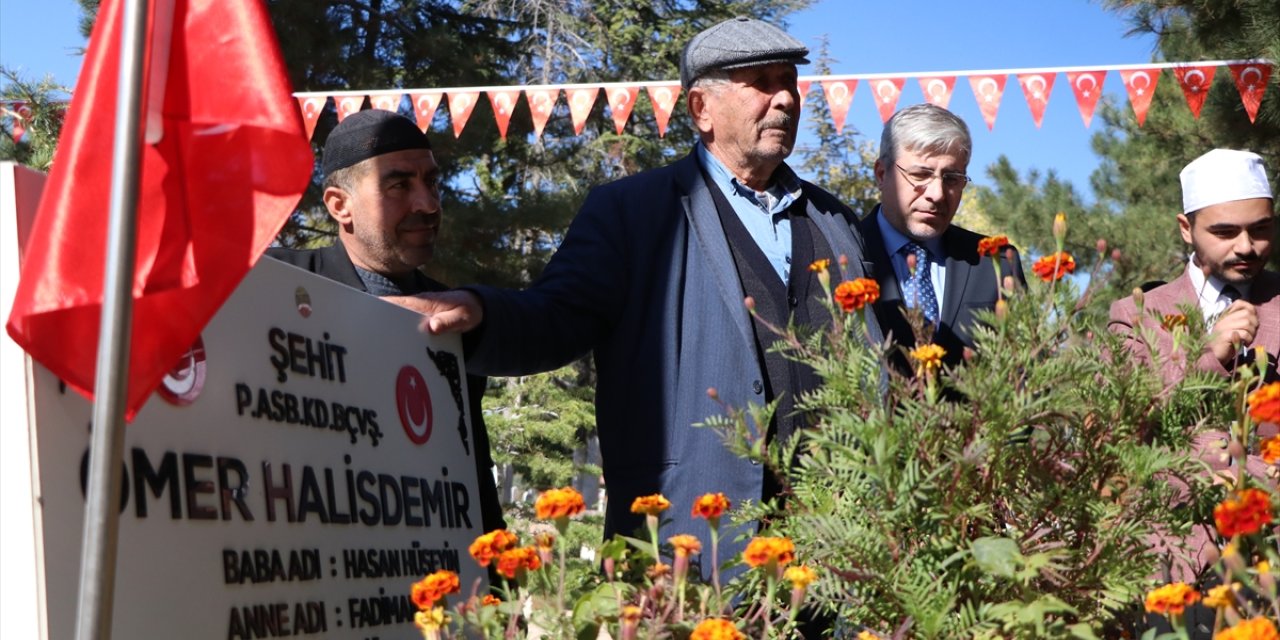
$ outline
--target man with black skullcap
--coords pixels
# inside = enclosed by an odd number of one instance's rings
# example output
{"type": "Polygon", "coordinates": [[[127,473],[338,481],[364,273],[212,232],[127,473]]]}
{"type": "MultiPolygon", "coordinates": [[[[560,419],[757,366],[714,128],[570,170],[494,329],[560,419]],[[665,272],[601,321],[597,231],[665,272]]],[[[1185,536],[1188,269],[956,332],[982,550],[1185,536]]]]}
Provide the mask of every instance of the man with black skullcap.
{"type": "MultiPolygon", "coordinates": [[[[408,118],[383,110],[373,109],[352,114],[332,129],[324,148],[322,168],[325,175],[323,201],[338,228],[338,243],[313,250],[269,249],[266,254],[375,296],[399,296],[446,290],[446,286],[424,275],[419,269],[431,260],[442,216],[440,196],[440,172],[426,135],[408,118]]],[[[486,532],[504,526],[493,473],[489,442],[480,406],[485,383],[484,377],[468,376],[469,405],[480,494],[481,525],[486,532]]],[[[432,359],[453,357],[444,352],[431,352],[432,359]]],[[[464,433],[464,448],[471,448],[464,433]]],[[[461,398],[460,389],[455,389],[455,398],[461,398]]]]}
{"type": "MultiPolygon", "coordinates": [[[[800,114],[796,64],[806,64],[807,47],[780,29],[750,18],[736,18],[705,29],[688,43],[681,58],[680,75],[700,141],[683,160],[593,189],[541,277],[523,292],[479,287],[400,301],[428,315],[431,331],[467,331],[469,369],[491,375],[519,375],[551,370],[592,352],[597,368],[596,416],[609,498],[604,533],[632,533],[644,520],[629,510],[635,497],[661,492],[676,506],[662,515],[673,520],[671,532],[707,532],[689,513],[696,496],[721,491],[736,504],[774,494],[764,468],[729,451],[716,431],[692,426],[731,407],[780,401],[771,424],[751,426],[756,432],[782,438],[807,422],[794,408],[796,396],[820,383],[812,369],[767,350],[778,338],[765,323],[786,327],[789,318],[813,328],[830,322],[811,262],[848,257],[849,278],[865,276],[860,239],[850,227],[854,214],[833,195],[798,178],[784,161],[794,148],[800,114]],[[755,318],[743,301],[754,298],[755,318]]],[[[720,536],[723,558],[743,549],[735,531],[720,536]]],[[[873,340],[881,341],[878,329],[869,313],[873,340]]]]}

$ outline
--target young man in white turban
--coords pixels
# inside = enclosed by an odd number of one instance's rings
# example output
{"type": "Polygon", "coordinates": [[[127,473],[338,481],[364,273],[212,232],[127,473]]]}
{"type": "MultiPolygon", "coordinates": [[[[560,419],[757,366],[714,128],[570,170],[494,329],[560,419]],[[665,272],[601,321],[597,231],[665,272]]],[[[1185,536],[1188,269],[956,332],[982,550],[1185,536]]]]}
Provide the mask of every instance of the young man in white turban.
{"type": "Polygon", "coordinates": [[[1264,268],[1271,254],[1276,225],[1273,195],[1260,156],[1246,151],[1214,149],[1188,164],[1180,174],[1183,196],[1183,212],[1177,216],[1182,238],[1193,249],[1182,276],[1145,294],[1141,311],[1132,296],[1116,302],[1111,306],[1109,329],[1127,336],[1130,349],[1144,358],[1151,351],[1142,335],[1154,336],[1154,346],[1168,381],[1180,378],[1191,360],[1198,369],[1229,375],[1239,363],[1253,360],[1256,346],[1264,348],[1268,358],[1268,378],[1276,379],[1276,359],[1280,346],[1280,274],[1264,268]],[[1197,309],[1209,335],[1204,351],[1193,358],[1175,352],[1172,335],[1163,318],[1182,313],[1185,308],[1197,309]],[[1135,330],[1140,324],[1146,331],[1135,330]]]}

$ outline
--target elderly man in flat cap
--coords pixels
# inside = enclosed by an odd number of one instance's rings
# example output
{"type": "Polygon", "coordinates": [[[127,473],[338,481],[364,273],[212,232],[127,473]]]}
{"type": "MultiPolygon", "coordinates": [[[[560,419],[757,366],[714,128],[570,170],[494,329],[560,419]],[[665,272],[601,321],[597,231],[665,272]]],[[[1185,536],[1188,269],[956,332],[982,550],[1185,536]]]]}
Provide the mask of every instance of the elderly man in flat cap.
{"type": "MultiPolygon", "coordinates": [[[[634,498],[660,492],[677,506],[663,515],[675,521],[670,531],[707,532],[689,514],[696,496],[721,491],[736,504],[772,495],[771,481],[763,468],[730,452],[715,431],[691,426],[734,406],[780,400],[774,421],[755,427],[775,438],[784,437],[807,422],[793,407],[796,395],[819,384],[814,371],[767,350],[777,337],[762,323],[822,325],[829,316],[819,301],[820,284],[808,267],[814,260],[848,258],[850,277],[864,276],[861,240],[851,228],[853,213],[834,196],[798,178],[785,161],[794,148],[800,113],[796,66],[807,63],[807,47],[774,26],[749,18],[734,18],[704,30],[686,44],[679,71],[700,141],[682,160],[593,189],[541,277],[523,292],[476,287],[404,302],[427,315],[430,331],[467,331],[469,369],[491,375],[518,375],[554,369],[591,352],[598,368],[597,421],[609,498],[605,534],[631,534],[644,520],[629,511],[634,498]],[[754,298],[756,320],[743,303],[747,296],[754,298]]],[[[742,549],[732,531],[721,537],[724,558],[742,549]]],[[[881,340],[873,318],[872,335],[881,340]]]]}
{"type": "Polygon", "coordinates": [[[1177,216],[1181,235],[1192,251],[1185,272],[1178,278],[1145,294],[1141,312],[1132,296],[1112,304],[1109,329],[1128,336],[1131,349],[1143,357],[1150,351],[1135,328],[1140,322],[1156,340],[1156,349],[1168,380],[1180,378],[1190,360],[1197,369],[1228,375],[1238,363],[1254,358],[1254,347],[1264,347],[1270,362],[1268,375],[1274,380],[1276,355],[1280,348],[1280,274],[1264,269],[1271,252],[1277,224],[1272,193],[1260,156],[1246,151],[1214,149],[1188,164],[1180,174],[1185,211],[1177,216]],[[1172,334],[1160,322],[1166,315],[1181,314],[1187,305],[1198,309],[1210,336],[1204,352],[1191,357],[1174,353],[1172,334]]]}
{"type": "MultiPolygon", "coordinates": [[[[426,136],[410,119],[384,110],[372,109],[351,114],[333,129],[326,142],[323,155],[323,202],[338,228],[338,241],[329,247],[307,250],[269,248],[267,255],[375,296],[397,296],[448,290],[446,286],[424,275],[419,269],[431,260],[441,222],[440,171],[426,136]]],[[[474,442],[467,442],[464,423],[460,427],[465,447],[472,451],[478,473],[480,517],[473,525],[487,531],[505,527],[492,470],[491,452],[481,409],[481,397],[486,385],[484,377],[468,376],[470,407],[458,409],[470,414],[474,442]]],[[[461,403],[460,381],[450,381],[457,386],[454,399],[461,403]]],[[[452,358],[448,353],[432,354],[433,358],[452,358]]]]}

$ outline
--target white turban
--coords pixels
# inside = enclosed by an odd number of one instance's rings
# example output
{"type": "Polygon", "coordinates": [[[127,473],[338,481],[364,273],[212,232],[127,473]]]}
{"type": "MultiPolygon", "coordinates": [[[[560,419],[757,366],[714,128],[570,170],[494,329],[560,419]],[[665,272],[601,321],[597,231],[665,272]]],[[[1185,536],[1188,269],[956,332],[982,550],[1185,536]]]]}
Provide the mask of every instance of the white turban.
{"type": "Polygon", "coordinates": [[[1245,199],[1273,197],[1261,157],[1252,152],[1226,149],[1214,149],[1191,162],[1180,173],[1184,213],[1192,213],[1212,205],[1245,199]]]}

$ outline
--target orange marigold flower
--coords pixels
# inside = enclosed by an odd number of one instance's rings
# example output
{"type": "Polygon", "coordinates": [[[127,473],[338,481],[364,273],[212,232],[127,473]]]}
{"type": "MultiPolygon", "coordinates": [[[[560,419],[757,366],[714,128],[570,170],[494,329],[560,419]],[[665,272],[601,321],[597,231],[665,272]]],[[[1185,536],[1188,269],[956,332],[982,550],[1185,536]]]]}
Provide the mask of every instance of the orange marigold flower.
{"type": "Polygon", "coordinates": [[[880,640],[880,636],[879,636],[874,633],[867,630],[861,630],[856,637],[856,640],[880,640]]]}
{"type": "Polygon", "coordinates": [[[1274,623],[1264,617],[1259,617],[1240,622],[1234,626],[1223,630],[1214,636],[1215,640],[1280,640],[1280,634],[1277,630],[1274,623]]]}
{"type": "Polygon", "coordinates": [[[1056,281],[1068,274],[1073,273],[1076,265],[1072,256],[1066,252],[1057,252],[1043,257],[1036,261],[1032,268],[1033,272],[1045,282],[1056,281]]]}
{"type": "Polygon", "coordinates": [[[1260,445],[1260,452],[1265,462],[1269,464],[1274,464],[1280,461],[1280,436],[1276,436],[1263,440],[1260,445]]]}
{"type": "Polygon", "coordinates": [[[880,293],[879,285],[871,278],[858,278],[854,280],[841,282],[834,291],[834,299],[846,313],[850,313],[861,310],[867,305],[872,304],[878,300],[880,293]]]}
{"type": "Polygon", "coordinates": [[[979,240],[978,245],[978,251],[981,256],[996,256],[1001,248],[1009,244],[1008,236],[1002,235],[986,237],[979,240]]]}
{"type": "Polygon", "coordinates": [[[1187,317],[1185,314],[1178,313],[1174,314],[1165,314],[1161,320],[1161,326],[1167,331],[1172,332],[1175,328],[1187,326],[1187,317]]]}
{"type": "Polygon", "coordinates": [[[566,518],[580,514],[585,510],[585,503],[581,493],[570,487],[549,489],[538,496],[535,505],[537,519],[552,520],[566,518]]]}
{"type": "Polygon", "coordinates": [[[554,549],[556,538],[555,533],[545,532],[535,535],[535,544],[538,549],[545,551],[550,551],[554,549]]]}
{"type": "Polygon", "coordinates": [[[707,493],[696,499],[693,505],[691,515],[696,518],[699,517],[710,520],[717,519],[721,517],[730,507],[730,502],[726,496],[722,493],[707,493]]]}
{"type": "Polygon", "coordinates": [[[784,566],[794,559],[795,544],[788,538],[782,537],[766,537],[762,536],[753,538],[749,543],[743,553],[743,561],[752,568],[764,566],[784,566]]]}
{"type": "Polygon", "coordinates": [[[637,624],[641,617],[643,612],[642,608],[636,605],[627,605],[624,606],[620,615],[621,620],[637,624]]]}
{"type": "Polygon", "coordinates": [[[515,547],[518,543],[518,538],[515,534],[503,529],[498,529],[480,536],[469,546],[469,553],[481,567],[488,567],[493,558],[505,551],[515,547]]]}
{"type": "Polygon", "coordinates": [[[1214,512],[1215,523],[1221,535],[1228,538],[1239,534],[1248,535],[1258,532],[1264,524],[1271,522],[1273,518],[1269,493],[1255,488],[1247,488],[1237,493],[1236,497],[1226,499],[1215,507],[1214,512]]]}
{"type": "Polygon", "coordinates": [[[916,348],[910,351],[910,355],[917,363],[917,372],[919,375],[930,374],[941,368],[943,358],[946,354],[946,350],[935,344],[929,343],[916,348]]]}
{"type": "Polygon", "coordinates": [[[811,263],[807,269],[811,272],[820,272],[827,271],[830,264],[830,259],[820,259],[811,263]]]}
{"type": "Polygon", "coordinates": [[[677,557],[687,557],[693,554],[698,554],[701,550],[701,543],[696,536],[685,534],[679,534],[669,538],[668,541],[674,549],[677,557]]]}
{"type": "Polygon", "coordinates": [[[1258,423],[1280,423],[1280,382],[1273,382],[1260,388],[1248,396],[1249,413],[1251,418],[1258,423]]]}
{"type": "Polygon", "coordinates": [[[499,598],[491,594],[486,594],[481,601],[481,606],[497,606],[502,604],[502,600],[499,598]]]}
{"type": "Polygon", "coordinates": [[[424,611],[430,608],[445,595],[458,592],[460,588],[460,582],[457,574],[447,570],[440,570],[423,578],[411,587],[411,598],[420,611],[424,611]]]}
{"type": "Polygon", "coordinates": [[[1145,610],[1150,613],[1156,613],[1166,615],[1181,615],[1186,607],[1199,601],[1201,597],[1200,593],[1185,583],[1177,582],[1162,586],[1148,593],[1145,600],[1145,610]]]}
{"type": "Polygon", "coordinates": [[[632,513],[648,515],[649,516],[657,516],[666,510],[671,506],[669,501],[665,497],[660,494],[655,494],[651,495],[637,497],[633,502],[630,509],[632,513]]]}
{"type": "Polygon", "coordinates": [[[647,569],[646,570],[646,575],[650,580],[655,581],[672,574],[672,566],[661,562],[656,562],[647,569]]]}
{"type": "Polygon", "coordinates": [[[815,571],[804,565],[798,565],[786,568],[783,578],[791,582],[793,589],[804,589],[816,581],[817,575],[815,571]]]}
{"type": "Polygon", "coordinates": [[[708,618],[697,625],[690,636],[690,640],[744,640],[746,636],[730,621],[717,618],[708,618]]]}
{"type": "Polygon", "coordinates": [[[497,565],[498,572],[510,579],[514,579],[524,571],[538,570],[542,566],[540,557],[534,547],[520,547],[505,551],[498,556],[497,565]]]}

